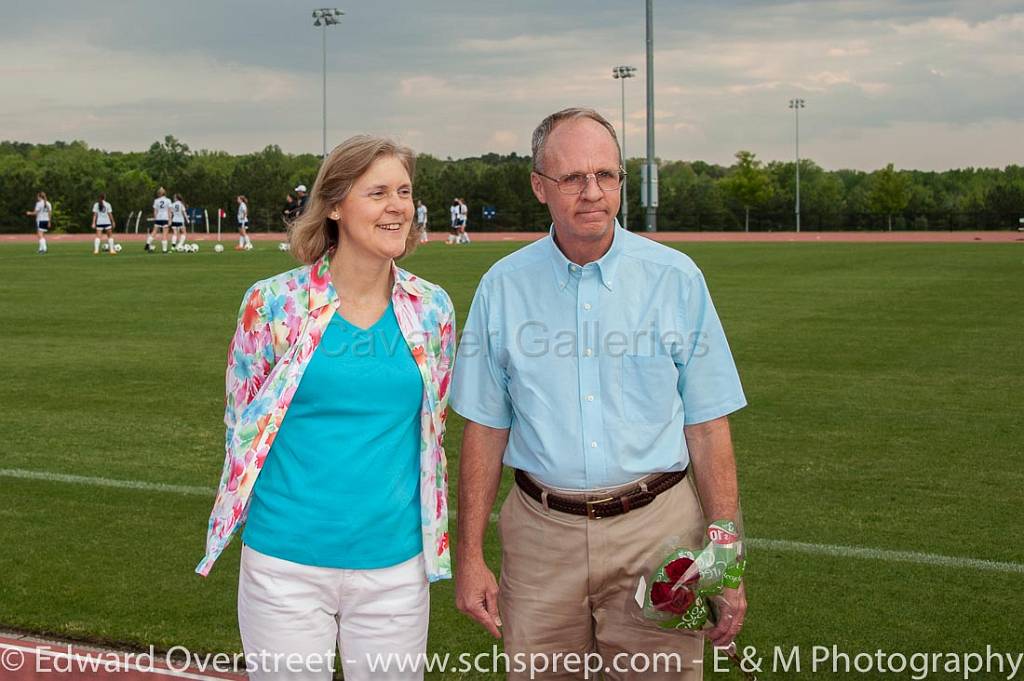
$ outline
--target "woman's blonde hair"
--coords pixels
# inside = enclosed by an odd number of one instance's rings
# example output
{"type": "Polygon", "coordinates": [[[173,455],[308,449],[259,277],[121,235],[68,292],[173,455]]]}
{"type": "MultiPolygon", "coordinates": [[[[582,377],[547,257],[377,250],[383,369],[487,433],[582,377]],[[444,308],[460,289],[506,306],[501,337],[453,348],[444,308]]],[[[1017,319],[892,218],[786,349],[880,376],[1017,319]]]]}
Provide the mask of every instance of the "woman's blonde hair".
{"type": "MultiPolygon", "coordinates": [[[[289,226],[289,237],[290,249],[296,259],[305,264],[313,264],[327,252],[339,243],[338,223],[329,217],[329,213],[346,198],[357,179],[363,175],[376,160],[386,157],[395,157],[402,163],[411,179],[415,169],[415,154],[411,149],[388,138],[368,135],[357,135],[346,140],[333,149],[320,168],[303,211],[289,226]]],[[[415,229],[410,228],[402,258],[411,254],[417,245],[419,236],[415,229]]]]}

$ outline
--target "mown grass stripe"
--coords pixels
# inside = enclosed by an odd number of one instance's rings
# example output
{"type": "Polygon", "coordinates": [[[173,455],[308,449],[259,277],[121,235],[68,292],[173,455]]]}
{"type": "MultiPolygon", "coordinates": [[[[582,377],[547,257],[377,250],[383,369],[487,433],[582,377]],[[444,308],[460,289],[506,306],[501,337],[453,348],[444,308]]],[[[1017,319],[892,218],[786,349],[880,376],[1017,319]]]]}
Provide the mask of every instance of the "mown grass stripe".
{"type": "MultiPolygon", "coordinates": [[[[837,557],[910,563],[982,571],[1024,574],[1024,564],[910,551],[901,551],[862,547],[811,543],[786,540],[755,538],[751,537],[747,539],[749,547],[793,553],[803,553],[837,557]]],[[[177,485],[43,472],[18,469],[0,469],[0,477],[128,489],[213,497],[216,489],[210,487],[177,485]]],[[[497,516],[492,514],[490,520],[495,523],[497,516]]]]}

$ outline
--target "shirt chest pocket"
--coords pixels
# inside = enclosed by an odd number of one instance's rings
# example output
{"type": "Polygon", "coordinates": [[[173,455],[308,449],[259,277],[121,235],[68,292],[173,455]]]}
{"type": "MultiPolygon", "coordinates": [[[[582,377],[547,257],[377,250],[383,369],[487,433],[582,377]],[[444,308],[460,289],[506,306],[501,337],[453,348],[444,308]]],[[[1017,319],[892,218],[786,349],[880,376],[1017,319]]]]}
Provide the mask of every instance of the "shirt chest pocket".
{"type": "Polygon", "coordinates": [[[671,419],[678,399],[677,392],[678,370],[671,358],[665,354],[647,355],[632,355],[626,354],[621,357],[623,417],[627,420],[634,420],[644,422],[665,422],[671,419]]]}

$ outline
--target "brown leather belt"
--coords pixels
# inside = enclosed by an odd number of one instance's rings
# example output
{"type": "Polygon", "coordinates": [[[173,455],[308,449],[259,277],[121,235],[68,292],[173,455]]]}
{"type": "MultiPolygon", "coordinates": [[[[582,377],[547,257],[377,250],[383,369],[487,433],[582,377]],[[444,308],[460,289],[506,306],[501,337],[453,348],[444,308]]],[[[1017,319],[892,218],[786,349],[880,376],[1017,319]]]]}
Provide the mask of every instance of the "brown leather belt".
{"type": "Polygon", "coordinates": [[[686,471],[663,473],[644,483],[639,483],[616,496],[609,496],[591,500],[575,499],[559,496],[545,491],[524,471],[515,469],[515,481],[522,491],[535,500],[556,511],[596,519],[617,516],[649,504],[658,496],[683,480],[686,476],[686,471]]]}

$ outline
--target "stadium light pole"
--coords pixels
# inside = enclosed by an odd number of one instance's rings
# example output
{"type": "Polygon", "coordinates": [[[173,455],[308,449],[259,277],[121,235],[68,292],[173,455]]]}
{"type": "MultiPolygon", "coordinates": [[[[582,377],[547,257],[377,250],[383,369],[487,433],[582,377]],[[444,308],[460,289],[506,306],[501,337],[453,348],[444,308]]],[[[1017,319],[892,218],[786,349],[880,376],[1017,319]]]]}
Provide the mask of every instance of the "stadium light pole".
{"type": "MultiPolygon", "coordinates": [[[[612,68],[613,79],[621,79],[622,123],[622,135],[621,144],[622,166],[625,171],[626,165],[626,131],[625,102],[624,91],[625,79],[634,77],[637,69],[631,66],[620,65],[612,68]]],[[[628,212],[627,183],[624,179],[622,187],[622,226],[628,230],[628,212]]]]}
{"type": "Polygon", "coordinates": [[[326,92],[327,83],[326,74],[327,65],[326,54],[326,27],[340,23],[339,18],[345,13],[335,8],[321,8],[312,11],[312,16],[315,20],[313,24],[316,27],[322,27],[322,57],[323,61],[322,78],[322,114],[323,118],[322,141],[322,158],[326,158],[327,152],[327,115],[326,92]]]}
{"type": "Polygon", "coordinates": [[[646,48],[646,97],[647,101],[646,122],[647,126],[646,191],[647,202],[645,230],[649,232],[657,231],[657,211],[654,191],[656,184],[655,176],[654,129],[654,117],[653,42],[653,0],[645,0],[646,24],[645,40],[646,48]]]}
{"type": "Polygon", "coordinates": [[[795,113],[795,133],[796,155],[796,181],[795,204],[795,216],[796,232],[801,232],[800,211],[800,164],[799,141],[799,110],[805,107],[805,100],[801,98],[794,98],[789,101],[789,108],[793,109],[795,113]]]}

